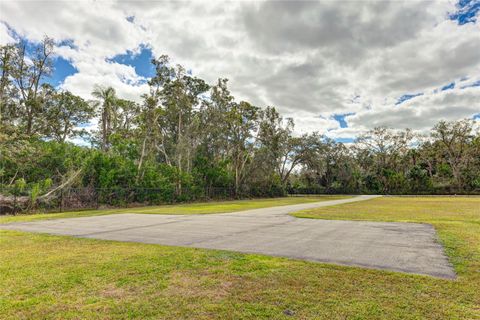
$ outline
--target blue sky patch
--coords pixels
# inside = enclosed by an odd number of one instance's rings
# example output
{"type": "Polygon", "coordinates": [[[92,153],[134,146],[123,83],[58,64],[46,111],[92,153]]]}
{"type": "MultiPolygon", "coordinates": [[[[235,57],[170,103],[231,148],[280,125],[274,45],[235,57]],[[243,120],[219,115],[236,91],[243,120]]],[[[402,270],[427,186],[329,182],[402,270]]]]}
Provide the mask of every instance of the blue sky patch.
{"type": "Polygon", "coordinates": [[[397,102],[394,104],[397,105],[403,103],[405,101],[409,100],[418,96],[420,96],[424,94],[422,93],[418,93],[416,94],[408,94],[402,95],[402,96],[398,98],[397,102]]]}
{"type": "Polygon", "coordinates": [[[34,56],[39,45],[39,43],[33,42],[25,38],[20,38],[19,41],[20,41],[20,45],[21,47],[24,46],[25,48],[25,52],[27,56],[32,57],[34,56]]]}
{"type": "Polygon", "coordinates": [[[45,82],[50,84],[55,87],[60,86],[58,85],[62,84],[65,79],[65,78],[78,72],[76,68],[67,60],[62,57],[57,57],[54,61],[54,71],[51,77],[46,77],[44,80],[45,82]]]}
{"type": "Polygon", "coordinates": [[[58,45],[59,47],[64,46],[66,46],[72,49],[77,49],[77,47],[74,43],[74,40],[72,39],[65,39],[67,40],[63,40],[58,43],[58,45]]]}
{"type": "Polygon", "coordinates": [[[455,82],[453,82],[441,88],[441,91],[450,90],[448,89],[453,89],[455,86],[455,82]]]}
{"type": "MultiPolygon", "coordinates": [[[[60,56],[58,56],[53,58],[53,72],[51,76],[44,76],[40,83],[47,83],[55,87],[56,87],[63,83],[65,78],[78,72],[76,68],[67,60],[60,56]]],[[[25,48],[26,55],[30,57],[35,57],[36,51],[39,47],[39,43],[31,41],[25,38],[21,37],[12,29],[7,25],[7,27],[14,37],[18,39],[25,48]]],[[[72,48],[76,48],[72,40],[64,40],[58,43],[58,45],[63,46],[68,46],[72,48]]]]}
{"type": "Polygon", "coordinates": [[[17,40],[21,40],[22,38],[9,24],[3,21],[0,21],[0,23],[4,25],[6,27],[8,35],[14,39],[17,40]]]}
{"type": "Polygon", "coordinates": [[[468,85],[462,86],[461,89],[463,89],[471,87],[476,87],[480,86],[480,80],[478,80],[468,85]]]}
{"type": "Polygon", "coordinates": [[[450,20],[456,20],[459,25],[463,25],[471,22],[476,23],[476,18],[477,12],[480,11],[480,0],[461,0],[456,4],[457,11],[449,15],[450,20]]]}
{"type": "Polygon", "coordinates": [[[346,116],[354,115],[356,113],[347,113],[343,114],[335,114],[331,117],[339,123],[341,128],[347,128],[348,126],[348,125],[345,119],[346,116]]]}
{"type": "Polygon", "coordinates": [[[77,127],[82,128],[87,128],[93,126],[93,124],[88,122],[86,123],[81,123],[77,125],[77,127]]]}
{"type": "Polygon", "coordinates": [[[338,143],[353,143],[355,140],[355,138],[335,138],[334,140],[338,143]]]}
{"type": "Polygon", "coordinates": [[[111,61],[130,66],[134,67],[137,75],[147,78],[152,78],[155,74],[155,69],[151,62],[153,55],[152,51],[149,47],[142,45],[139,53],[135,53],[131,51],[127,51],[127,53],[117,55],[107,61],[111,61]]]}

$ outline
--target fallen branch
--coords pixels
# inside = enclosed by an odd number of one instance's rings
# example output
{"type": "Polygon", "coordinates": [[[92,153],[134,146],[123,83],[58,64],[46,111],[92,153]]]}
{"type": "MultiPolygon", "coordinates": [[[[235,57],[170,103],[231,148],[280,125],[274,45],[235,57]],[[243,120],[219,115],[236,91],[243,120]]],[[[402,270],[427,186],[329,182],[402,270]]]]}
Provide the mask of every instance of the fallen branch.
{"type": "Polygon", "coordinates": [[[58,186],[43,195],[39,196],[37,200],[49,200],[52,195],[61,190],[68,187],[75,182],[76,178],[82,173],[82,169],[80,169],[75,172],[65,181],[58,186]]]}

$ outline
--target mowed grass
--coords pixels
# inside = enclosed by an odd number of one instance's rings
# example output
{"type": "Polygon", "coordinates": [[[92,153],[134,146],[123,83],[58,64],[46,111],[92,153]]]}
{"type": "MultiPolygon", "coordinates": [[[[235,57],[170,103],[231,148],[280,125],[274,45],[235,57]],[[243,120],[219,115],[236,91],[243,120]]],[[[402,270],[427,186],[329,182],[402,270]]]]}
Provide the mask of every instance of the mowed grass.
{"type": "Polygon", "coordinates": [[[437,279],[432,277],[307,262],[289,259],[211,250],[128,243],[24,233],[13,231],[0,231],[0,319],[258,319],[480,319],[480,249],[479,198],[382,198],[367,201],[313,210],[296,214],[314,217],[342,219],[415,221],[430,220],[435,225],[459,274],[456,280],[437,279]],[[416,217],[409,207],[417,207],[420,216],[416,217]],[[434,205],[440,201],[445,205],[434,205]]]}
{"type": "Polygon", "coordinates": [[[321,264],[255,255],[248,255],[222,251],[115,242],[4,231],[0,231],[0,318],[8,319],[292,319],[475,319],[478,315],[478,288],[466,278],[455,281],[397,273],[321,264]]]}
{"type": "Polygon", "coordinates": [[[4,216],[0,216],[0,223],[32,221],[46,219],[52,219],[91,216],[112,214],[125,213],[160,214],[207,214],[233,212],[261,208],[316,202],[343,199],[349,198],[352,196],[333,195],[335,196],[321,195],[317,196],[298,196],[275,198],[270,198],[247,200],[214,201],[208,202],[169,205],[125,208],[115,209],[109,209],[74,211],[55,213],[23,214],[15,216],[10,215],[4,216]]]}
{"type": "Polygon", "coordinates": [[[297,212],[293,216],[304,218],[315,218],[335,220],[357,220],[380,221],[415,222],[425,223],[440,222],[449,222],[480,223],[480,196],[462,197],[457,196],[427,197],[392,197],[388,196],[359,202],[354,202],[340,205],[324,207],[297,212]]]}
{"type": "Polygon", "coordinates": [[[308,218],[338,220],[383,221],[422,223],[428,223],[435,227],[440,241],[443,245],[448,256],[458,275],[457,283],[461,284],[459,291],[470,292],[474,304],[468,308],[462,300],[457,301],[458,305],[465,307],[465,311],[470,311],[471,315],[467,316],[462,313],[457,314],[458,318],[480,319],[480,197],[383,197],[366,201],[300,211],[292,215],[301,218],[308,218]]]}

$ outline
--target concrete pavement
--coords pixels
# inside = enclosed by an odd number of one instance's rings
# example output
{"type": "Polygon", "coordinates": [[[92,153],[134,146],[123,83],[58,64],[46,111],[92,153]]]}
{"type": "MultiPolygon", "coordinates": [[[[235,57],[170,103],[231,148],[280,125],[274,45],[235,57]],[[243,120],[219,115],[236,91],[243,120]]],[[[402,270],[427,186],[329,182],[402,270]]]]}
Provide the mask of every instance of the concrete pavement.
{"type": "Polygon", "coordinates": [[[6,229],[109,240],[137,242],[190,247],[229,250],[247,253],[255,253],[345,265],[388,270],[427,275],[444,278],[455,278],[455,274],[444,253],[441,245],[437,242],[434,227],[426,224],[345,221],[328,220],[298,219],[287,214],[300,210],[371,199],[376,196],[360,196],[355,198],[258,209],[232,213],[199,215],[114,214],[110,215],[29,222],[0,225],[0,229],[6,229]]]}

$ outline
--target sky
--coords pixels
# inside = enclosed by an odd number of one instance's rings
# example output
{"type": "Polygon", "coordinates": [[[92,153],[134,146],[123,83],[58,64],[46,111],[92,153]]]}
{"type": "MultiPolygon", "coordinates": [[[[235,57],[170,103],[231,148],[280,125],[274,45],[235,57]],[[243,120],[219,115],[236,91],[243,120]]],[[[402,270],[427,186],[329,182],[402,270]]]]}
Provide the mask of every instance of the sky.
{"type": "Polygon", "coordinates": [[[295,119],[297,134],[316,131],[342,142],[349,142],[364,131],[380,126],[426,132],[441,120],[480,119],[480,0],[442,1],[250,1],[227,2],[209,1],[173,2],[147,1],[21,1],[0,0],[0,45],[22,40],[36,43],[47,34],[56,41],[55,71],[50,82],[60,89],[68,90],[89,100],[94,84],[113,86],[121,98],[140,101],[140,95],[148,91],[147,80],[155,73],[150,63],[152,57],[168,54],[172,62],[181,64],[194,75],[214,84],[218,78],[228,78],[230,90],[238,100],[246,100],[260,107],[274,106],[286,117],[295,119]]]}

